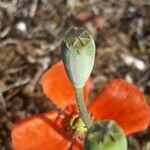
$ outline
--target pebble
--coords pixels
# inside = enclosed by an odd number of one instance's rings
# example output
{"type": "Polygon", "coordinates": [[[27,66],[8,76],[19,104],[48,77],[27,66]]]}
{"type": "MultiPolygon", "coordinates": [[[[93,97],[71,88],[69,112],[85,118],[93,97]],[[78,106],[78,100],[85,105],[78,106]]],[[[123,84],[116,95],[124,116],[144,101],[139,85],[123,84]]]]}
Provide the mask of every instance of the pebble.
{"type": "Polygon", "coordinates": [[[19,31],[25,32],[27,30],[27,26],[25,22],[23,21],[19,21],[16,25],[16,29],[21,30],[19,31]]]}
{"type": "Polygon", "coordinates": [[[121,54],[121,57],[126,65],[131,66],[132,65],[139,70],[142,71],[146,69],[146,65],[143,61],[132,56],[127,54],[121,54]]]}

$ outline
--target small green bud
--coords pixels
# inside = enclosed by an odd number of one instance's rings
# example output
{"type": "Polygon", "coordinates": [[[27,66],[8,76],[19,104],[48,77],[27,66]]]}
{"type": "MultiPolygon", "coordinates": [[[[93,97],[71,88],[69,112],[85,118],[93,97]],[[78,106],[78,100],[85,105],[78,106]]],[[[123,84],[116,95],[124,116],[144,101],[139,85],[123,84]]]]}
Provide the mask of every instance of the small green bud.
{"type": "Polygon", "coordinates": [[[124,134],[122,129],[113,121],[109,120],[110,121],[106,120],[107,121],[99,121],[97,122],[89,129],[85,138],[84,145],[84,149],[87,150],[127,150],[127,142],[125,134],[124,134]]]}
{"type": "Polygon", "coordinates": [[[83,87],[85,84],[91,73],[93,66],[95,58],[95,44],[94,40],[92,36],[87,29],[74,27],[76,28],[72,28],[69,30],[67,32],[64,36],[61,46],[61,54],[64,65],[67,73],[72,83],[75,87],[83,87]]]}

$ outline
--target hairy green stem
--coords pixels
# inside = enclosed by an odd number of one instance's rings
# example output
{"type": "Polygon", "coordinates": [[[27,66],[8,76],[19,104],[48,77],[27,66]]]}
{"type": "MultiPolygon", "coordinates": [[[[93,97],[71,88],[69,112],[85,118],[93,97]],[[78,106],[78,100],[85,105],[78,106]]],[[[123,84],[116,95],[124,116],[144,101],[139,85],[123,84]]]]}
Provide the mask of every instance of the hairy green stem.
{"type": "Polygon", "coordinates": [[[78,87],[74,87],[76,98],[77,103],[79,110],[80,114],[85,125],[88,130],[92,125],[93,124],[89,114],[87,110],[87,109],[84,99],[83,87],[79,88],[78,87]]]}

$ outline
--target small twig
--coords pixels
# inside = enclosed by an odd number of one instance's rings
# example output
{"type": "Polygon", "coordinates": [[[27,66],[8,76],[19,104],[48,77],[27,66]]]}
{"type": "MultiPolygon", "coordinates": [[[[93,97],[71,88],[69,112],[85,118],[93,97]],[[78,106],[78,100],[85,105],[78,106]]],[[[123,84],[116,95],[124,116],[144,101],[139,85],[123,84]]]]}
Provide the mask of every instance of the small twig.
{"type": "Polygon", "coordinates": [[[11,29],[10,27],[7,27],[1,31],[0,34],[0,38],[3,38],[8,35],[11,29]]]}
{"type": "Polygon", "coordinates": [[[26,78],[21,80],[21,79],[16,82],[15,83],[11,85],[0,89],[1,93],[8,91],[12,89],[20,86],[26,84],[30,81],[30,77],[26,77],[26,78]]]}
{"type": "Polygon", "coordinates": [[[20,55],[24,55],[25,53],[21,44],[19,40],[9,38],[1,42],[0,43],[0,48],[2,48],[6,46],[7,45],[11,44],[15,44],[17,46],[16,50],[20,55]]]}
{"type": "Polygon", "coordinates": [[[6,9],[9,7],[12,7],[13,4],[14,6],[17,2],[17,0],[13,0],[12,2],[4,2],[0,1],[0,7],[6,9]]]}
{"type": "Polygon", "coordinates": [[[0,1],[0,8],[2,8],[6,10],[7,12],[12,13],[16,12],[17,10],[16,6],[17,0],[12,0],[12,2],[4,2],[0,1]]]}
{"type": "Polygon", "coordinates": [[[46,58],[41,58],[43,59],[39,60],[39,62],[41,66],[38,70],[34,77],[30,83],[29,85],[30,87],[31,92],[33,92],[35,88],[35,86],[38,82],[40,78],[43,73],[48,67],[50,62],[50,58],[48,57],[44,57],[46,58]]]}
{"type": "Polygon", "coordinates": [[[14,68],[10,68],[5,71],[6,74],[13,74],[19,72],[28,68],[28,66],[27,65],[23,65],[20,67],[14,68]]]}
{"type": "Polygon", "coordinates": [[[144,22],[142,18],[140,18],[138,19],[137,28],[137,32],[138,38],[139,38],[143,37],[143,30],[144,22]]]}
{"type": "Polygon", "coordinates": [[[80,88],[74,87],[75,94],[76,98],[76,100],[79,110],[80,114],[85,125],[87,129],[91,129],[89,128],[91,127],[93,123],[87,109],[84,99],[83,87],[80,88]]]}
{"type": "Polygon", "coordinates": [[[5,97],[5,101],[6,103],[13,97],[19,93],[22,89],[23,88],[19,88],[15,89],[11,94],[9,94],[5,97]]]}
{"type": "Polygon", "coordinates": [[[6,103],[3,97],[2,92],[0,92],[0,112],[6,112],[6,103]]]}
{"type": "Polygon", "coordinates": [[[38,3],[39,0],[33,0],[33,2],[31,6],[30,14],[29,14],[31,18],[34,17],[37,9],[38,3]]]}

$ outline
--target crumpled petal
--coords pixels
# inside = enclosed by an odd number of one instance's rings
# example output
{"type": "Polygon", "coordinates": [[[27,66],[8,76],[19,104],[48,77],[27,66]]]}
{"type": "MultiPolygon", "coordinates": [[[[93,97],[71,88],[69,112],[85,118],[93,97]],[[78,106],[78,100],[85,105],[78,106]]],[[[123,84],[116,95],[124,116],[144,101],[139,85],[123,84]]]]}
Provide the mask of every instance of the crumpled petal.
{"type": "Polygon", "coordinates": [[[116,121],[124,130],[126,134],[130,134],[144,129],[149,125],[150,117],[150,111],[149,107],[144,98],[144,95],[139,90],[139,89],[132,85],[121,79],[115,79],[108,83],[104,88],[101,93],[96,96],[91,103],[89,107],[89,111],[94,115],[95,119],[100,120],[110,119],[116,121]]]}
{"type": "MultiPolygon", "coordinates": [[[[61,61],[51,67],[47,72],[43,74],[41,82],[44,93],[52,102],[64,110],[66,106],[70,105],[75,103],[75,98],[73,88],[68,78],[64,69],[64,67],[62,61],[61,61]]],[[[88,100],[88,95],[90,90],[92,86],[92,81],[93,80],[89,79],[86,84],[84,89],[85,95],[85,100],[88,100]]]]}
{"type": "Polygon", "coordinates": [[[80,150],[81,147],[79,142],[77,143],[73,143],[73,141],[69,136],[67,132],[64,132],[65,130],[60,129],[56,123],[56,121],[58,117],[58,112],[50,112],[43,114],[34,116],[30,118],[26,119],[14,124],[12,130],[12,140],[13,150],[48,150],[55,149],[64,150],[68,150],[73,144],[73,147],[76,147],[76,150],[80,150]]]}

